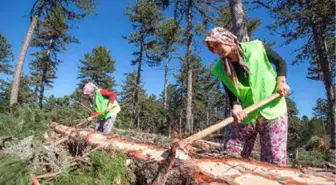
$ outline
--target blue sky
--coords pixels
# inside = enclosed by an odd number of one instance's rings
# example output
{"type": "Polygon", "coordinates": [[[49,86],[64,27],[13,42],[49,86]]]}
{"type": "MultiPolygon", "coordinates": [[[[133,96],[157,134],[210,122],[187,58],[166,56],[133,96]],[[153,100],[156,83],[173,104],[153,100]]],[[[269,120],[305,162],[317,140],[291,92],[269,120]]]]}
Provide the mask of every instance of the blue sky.
{"type": "MultiPolygon", "coordinates": [[[[93,48],[101,45],[107,47],[111,52],[112,58],[116,61],[114,77],[117,83],[120,84],[125,80],[124,74],[136,70],[136,66],[131,66],[130,62],[135,58],[130,54],[136,49],[121,37],[124,35],[128,35],[133,32],[130,21],[124,14],[128,1],[124,0],[99,0],[99,5],[95,11],[97,15],[88,17],[81,21],[75,24],[75,28],[71,32],[80,42],[80,44],[70,44],[66,52],[59,55],[59,59],[65,61],[59,65],[58,72],[58,79],[55,79],[54,88],[46,91],[46,95],[54,95],[58,97],[71,94],[77,86],[78,80],[77,80],[79,60],[83,59],[84,53],[91,52],[93,48]]],[[[307,70],[308,64],[290,65],[295,56],[291,53],[302,44],[301,40],[290,45],[279,47],[284,40],[277,35],[273,35],[265,26],[272,23],[273,21],[265,11],[260,10],[249,11],[247,16],[262,19],[262,25],[258,28],[254,37],[262,39],[266,37],[268,41],[276,41],[277,43],[273,48],[288,62],[288,82],[293,92],[291,96],[296,103],[301,115],[311,115],[312,109],[315,105],[317,98],[325,98],[325,92],[323,83],[306,79],[307,70]]],[[[11,45],[15,58],[13,64],[15,65],[25,36],[30,24],[28,13],[34,1],[30,0],[18,1],[20,0],[13,0],[9,1],[4,1],[0,7],[0,31],[8,40],[11,45]]],[[[158,68],[155,69],[145,66],[142,78],[144,87],[148,94],[154,94],[158,96],[162,92],[163,86],[163,71],[158,68]]],[[[198,42],[199,48],[197,52],[201,57],[205,65],[209,65],[217,58],[198,42]]],[[[35,49],[29,48],[23,71],[25,74],[29,74],[28,63],[31,58],[30,53],[35,49]]],[[[178,61],[172,61],[172,68],[178,67],[178,61]]],[[[169,83],[174,83],[174,79],[171,72],[169,79],[169,83]]],[[[5,77],[10,79],[13,77],[5,77]]]]}

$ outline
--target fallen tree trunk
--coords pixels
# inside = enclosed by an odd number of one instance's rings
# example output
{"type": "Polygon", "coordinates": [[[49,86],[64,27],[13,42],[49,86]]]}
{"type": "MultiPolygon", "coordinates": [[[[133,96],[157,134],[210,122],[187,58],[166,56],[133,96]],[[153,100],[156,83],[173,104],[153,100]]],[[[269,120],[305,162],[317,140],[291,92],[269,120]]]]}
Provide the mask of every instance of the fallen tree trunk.
{"type": "MultiPolygon", "coordinates": [[[[168,174],[167,184],[256,184],[260,185],[267,184],[321,184],[334,185],[335,175],[332,173],[307,173],[297,168],[282,168],[271,164],[229,157],[202,157],[198,155],[188,155],[181,151],[177,150],[176,161],[174,165],[168,174]]],[[[72,138],[80,139],[87,142],[90,146],[122,151],[127,154],[132,161],[128,167],[129,173],[128,177],[132,184],[151,184],[162,162],[166,159],[169,148],[155,145],[148,143],[141,143],[122,139],[116,136],[107,135],[97,132],[73,128],[53,122],[49,124],[56,132],[72,138]]]]}

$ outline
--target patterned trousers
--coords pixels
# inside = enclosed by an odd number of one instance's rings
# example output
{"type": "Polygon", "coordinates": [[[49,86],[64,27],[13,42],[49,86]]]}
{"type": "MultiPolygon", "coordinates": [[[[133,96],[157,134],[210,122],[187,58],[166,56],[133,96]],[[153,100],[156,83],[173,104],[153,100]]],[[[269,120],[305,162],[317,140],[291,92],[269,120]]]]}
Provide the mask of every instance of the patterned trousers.
{"type": "Polygon", "coordinates": [[[105,134],[109,134],[110,133],[112,129],[117,116],[118,115],[116,115],[112,116],[110,119],[104,120],[99,120],[99,119],[97,120],[95,130],[102,132],[105,134]]]}
{"type": "Polygon", "coordinates": [[[239,155],[245,158],[249,157],[252,151],[257,134],[258,132],[260,135],[260,143],[261,147],[260,156],[260,160],[264,162],[268,162],[277,164],[281,166],[286,166],[287,141],[288,121],[287,112],[285,114],[275,119],[271,120],[267,120],[261,117],[257,120],[255,124],[247,125],[246,126],[239,124],[234,123],[229,125],[226,129],[224,139],[224,152],[230,155],[239,155]]]}

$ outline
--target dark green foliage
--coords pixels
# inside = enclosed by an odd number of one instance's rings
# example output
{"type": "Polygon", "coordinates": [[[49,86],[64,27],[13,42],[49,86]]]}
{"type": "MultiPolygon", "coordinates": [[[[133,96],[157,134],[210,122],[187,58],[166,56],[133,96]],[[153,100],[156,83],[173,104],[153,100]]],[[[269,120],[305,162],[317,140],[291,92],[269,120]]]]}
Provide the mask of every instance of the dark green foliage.
{"type": "Polygon", "coordinates": [[[306,116],[301,120],[298,116],[298,110],[295,103],[291,98],[287,98],[286,101],[287,101],[288,113],[288,147],[287,145],[289,152],[293,152],[296,148],[304,146],[311,136],[311,130],[309,127],[309,120],[306,116]]]}
{"type": "Polygon", "coordinates": [[[143,97],[145,98],[141,100],[139,107],[140,105],[140,112],[139,116],[140,122],[140,128],[145,131],[147,132],[156,133],[165,133],[168,129],[166,125],[164,123],[164,118],[162,101],[158,101],[154,95],[143,97]]]}
{"type": "Polygon", "coordinates": [[[174,19],[171,18],[161,22],[157,25],[155,30],[155,34],[157,37],[158,41],[158,45],[161,49],[160,56],[162,59],[169,58],[169,56],[173,55],[173,52],[175,52],[177,48],[176,45],[180,40],[180,35],[182,32],[181,28],[179,26],[174,19]]]}
{"type": "Polygon", "coordinates": [[[125,35],[124,38],[131,44],[138,47],[138,51],[132,53],[135,57],[131,64],[133,65],[137,65],[136,86],[133,98],[133,110],[132,117],[134,124],[139,128],[140,124],[139,119],[139,109],[140,91],[141,77],[141,73],[143,69],[143,63],[146,62],[151,65],[157,65],[161,58],[156,52],[153,52],[153,48],[157,45],[155,40],[153,38],[155,31],[156,26],[162,17],[162,13],[157,5],[154,1],[148,0],[138,0],[134,6],[130,6],[126,9],[125,14],[129,18],[132,23],[132,26],[135,31],[127,37],[125,35]]]}
{"type": "MultiPolygon", "coordinates": [[[[35,97],[31,88],[32,84],[30,79],[29,76],[25,75],[24,74],[21,78],[20,83],[18,97],[18,104],[26,103],[34,101],[35,97]]],[[[12,83],[12,81],[8,82],[7,81],[4,85],[4,90],[2,91],[0,91],[0,112],[9,112],[9,101],[10,91],[12,83]]]]}
{"type": "Polygon", "coordinates": [[[322,150],[319,148],[320,142],[322,138],[321,138],[317,136],[312,136],[314,137],[311,137],[308,141],[306,146],[310,148],[310,150],[322,150]]]}
{"type": "MultiPolygon", "coordinates": [[[[268,9],[270,14],[275,20],[275,22],[269,26],[270,29],[278,33],[280,32],[281,36],[286,39],[285,44],[288,44],[300,39],[307,38],[306,42],[303,47],[299,48],[295,51],[297,53],[297,57],[294,63],[308,61],[312,62],[312,67],[316,68],[317,63],[314,63],[314,60],[317,60],[317,51],[314,44],[313,36],[312,23],[318,25],[321,36],[325,36],[332,40],[334,46],[334,33],[335,29],[333,21],[335,15],[334,8],[335,2],[326,0],[318,1],[314,0],[304,1],[296,1],[282,0],[278,2],[270,1],[254,1],[258,3],[258,6],[264,7],[268,9]]],[[[333,59],[332,62],[336,62],[333,59]]],[[[319,71],[315,71],[315,73],[319,71]]]]}
{"type": "Polygon", "coordinates": [[[72,173],[66,174],[61,176],[56,179],[55,185],[88,185],[95,184],[94,181],[95,180],[91,177],[90,177],[88,173],[77,171],[73,172],[70,172],[72,173]]]}
{"type": "MultiPolygon", "coordinates": [[[[9,75],[13,74],[13,70],[12,68],[11,61],[14,59],[13,54],[11,50],[11,46],[8,42],[5,36],[0,33],[0,73],[3,74],[9,75]]],[[[0,91],[3,85],[4,81],[0,79],[0,91]]]]}
{"type": "Polygon", "coordinates": [[[112,185],[117,184],[128,185],[126,177],[126,156],[119,152],[111,152],[113,153],[101,152],[96,151],[91,153],[90,157],[91,159],[91,164],[89,170],[79,171],[74,171],[67,174],[62,175],[56,179],[56,185],[91,185],[96,184],[98,185],[103,184],[112,185]]]}
{"type": "MultiPolygon", "coordinates": [[[[220,7],[227,6],[227,4],[216,0],[200,0],[198,1],[192,1],[192,4],[190,8],[192,9],[192,20],[191,20],[195,26],[194,33],[199,34],[205,33],[205,31],[210,27],[208,26],[213,26],[216,21],[216,19],[218,16],[220,11],[220,7]]],[[[188,5],[187,1],[182,1],[174,0],[174,5],[173,3],[174,9],[174,17],[176,21],[180,24],[183,20],[187,21],[189,20],[186,20],[188,16],[188,5]]]]}
{"type": "MultiPolygon", "coordinates": [[[[166,130],[166,126],[164,124],[164,118],[162,101],[158,101],[154,95],[148,96],[141,85],[139,88],[139,111],[138,113],[139,125],[134,125],[139,129],[144,130],[148,132],[162,132],[166,130]]],[[[118,115],[117,121],[116,122],[116,126],[123,129],[130,128],[134,127],[132,123],[133,123],[133,115],[134,111],[133,107],[134,103],[134,95],[136,87],[136,72],[126,74],[126,79],[122,86],[122,90],[120,93],[121,96],[120,101],[121,111],[118,115]]]]}
{"type": "Polygon", "coordinates": [[[32,75],[31,79],[34,86],[34,94],[36,101],[38,96],[40,106],[42,109],[45,89],[52,87],[53,82],[57,77],[56,73],[57,71],[57,66],[61,61],[57,56],[60,52],[64,51],[69,43],[78,43],[78,41],[68,33],[71,28],[70,24],[75,20],[79,20],[92,13],[93,8],[95,8],[95,4],[94,0],[76,1],[68,1],[42,0],[44,1],[36,0],[34,3],[30,13],[35,18],[33,19],[39,18],[38,24],[33,26],[34,30],[34,34],[30,44],[31,46],[40,48],[41,50],[32,54],[36,58],[30,62],[30,68],[32,75]]]}
{"type": "Polygon", "coordinates": [[[58,57],[58,54],[66,50],[66,46],[71,43],[78,43],[78,40],[73,37],[69,34],[70,28],[67,22],[69,19],[64,11],[61,6],[55,6],[43,19],[41,18],[38,25],[35,30],[33,38],[31,42],[31,46],[40,48],[40,51],[36,52],[32,54],[36,59],[30,61],[31,80],[34,86],[34,93],[36,98],[39,97],[39,103],[41,107],[43,102],[45,90],[53,87],[53,83],[57,76],[56,74],[58,65],[62,62],[58,57]]]}
{"type": "Polygon", "coordinates": [[[119,178],[125,178],[126,172],[126,165],[125,167],[126,161],[126,157],[123,153],[117,152],[110,156],[109,153],[101,152],[93,152],[91,155],[92,166],[93,176],[100,179],[104,184],[112,184],[114,180],[118,179],[119,178]]]}
{"type": "Polygon", "coordinates": [[[332,150],[335,150],[335,109],[335,53],[333,49],[335,48],[335,25],[334,27],[335,13],[334,9],[335,5],[335,1],[325,0],[315,0],[299,1],[283,0],[275,2],[276,1],[266,1],[256,0],[257,5],[264,7],[269,11],[270,15],[276,20],[268,27],[273,31],[279,33],[285,40],[284,44],[288,44],[293,43],[298,40],[304,41],[303,45],[298,47],[294,52],[296,53],[296,59],[292,62],[295,64],[301,62],[309,62],[308,73],[307,78],[314,80],[318,80],[322,81],[325,87],[328,103],[328,125],[330,126],[331,134],[331,141],[330,146],[332,150]]]}
{"type": "MultiPolygon", "coordinates": [[[[190,130],[198,130],[206,127],[214,123],[219,119],[224,117],[224,109],[225,105],[223,93],[220,89],[221,84],[219,82],[212,74],[211,76],[210,70],[202,65],[200,58],[195,56],[192,58],[193,76],[193,82],[192,80],[193,88],[192,104],[193,116],[194,128],[190,130]]],[[[183,92],[186,92],[187,84],[187,74],[186,62],[182,62],[181,72],[179,76],[177,76],[177,92],[181,99],[185,99],[187,95],[183,92]]]]}
{"type": "MultiPolygon", "coordinates": [[[[4,78],[5,76],[13,74],[13,71],[11,63],[14,59],[13,54],[11,50],[11,46],[8,42],[5,36],[0,33],[0,73],[4,78]]],[[[2,112],[7,109],[9,97],[9,92],[10,82],[7,82],[7,80],[1,77],[0,82],[0,111],[2,112]]]]}
{"type": "Polygon", "coordinates": [[[184,79],[187,81],[185,91],[182,93],[186,93],[186,101],[184,105],[186,110],[185,111],[185,119],[184,123],[186,131],[191,132],[193,131],[193,119],[194,115],[193,110],[194,102],[192,102],[194,97],[193,93],[198,91],[193,90],[193,78],[199,78],[197,74],[193,74],[193,62],[195,57],[193,53],[194,34],[199,35],[204,32],[209,26],[214,24],[213,18],[217,16],[218,12],[218,7],[221,2],[210,0],[211,1],[206,0],[192,1],[194,0],[182,1],[178,1],[176,0],[174,6],[174,17],[180,25],[186,25],[185,30],[184,36],[183,40],[186,45],[187,50],[186,51],[185,58],[183,61],[185,64],[187,77],[184,79]]]}
{"type": "Polygon", "coordinates": [[[213,124],[219,120],[224,119],[225,115],[225,109],[229,106],[225,101],[225,93],[222,85],[219,79],[212,75],[211,72],[211,68],[212,70],[214,64],[206,68],[205,69],[205,70],[201,77],[200,83],[201,81],[201,87],[204,92],[204,94],[199,94],[200,97],[203,97],[203,101],[204,101],[206,105],[205,109],[206,111],[205,115],[201,115],[205,118],[204,124],[205,123],[201,128],[213,124]]]}
{"type": "Polygon", "coordinates": [[[68,96],[64,96],[63,98],[57,98],[53,96],[50,96],[45,102],[44,106],[44,110],[49,113],[49,114],[51,121],[54,121],[63,124],[71,126],[78,123],[84,119],[86,119],[91,114],[91,110],[86,107],[82,107],[85,105],[78,104],[80,103],[68,96]]]}
{"type": "Polygon", "coordinates": [[[49,115],[39,108],[37,104],[24,104],[19,107],[15,108],[12,115],[8,115],[0,114],[0,136],[12,136],[21,139],[33,135],[37,137],[41,137],[48,129],[49,115]]]}
{"type": "Polygon", "coordinates": [[[79,104],[73,99],[67,96],[60,98],[55,98],[54,96],[50,96],[44,103],[44,109],[39,108],[38,104],[31,103],[27,103],[13,108],[12,115],[7,115],[1,114],[0,125],[0,135],[8,136],[8,135],[20,138],[26,137],[30,135],[40,136],[49,128],[48,124],[53,121],[67,125],[73,125],[81,121],[89,116],[92,111],[88,109],[79,104]]]}
{"type": "Polygon", "coordinates": [[[303,149],[299,149],[297,152],[297,162],[303,166],[310,166],[323,167],[325,166],[327,162],[327,158],[325,154],[320,151],[316,150],[311,151],[307,151],[303,149]]]}
{"type": "Polygon", "coordinates": [[[79,85],[80,90],[82,88],[84,83],[88,82],[92,82],[99,86],[99,87],[109,89],[114,89],[115,85],[115,83],[114,79],[112,75],[115,70],[114,64],[115,62],[111,56],[111,52],[106,48],[102,46],[98,46],[92,50],[92,54],[88,53],[84,53],[84,60],[81,60],[81,65],[79,68],[79,74],[77,78],[81,80],[81,81],[79,85]]]}
{"type": "Polygon", "coordinates": [[[140,99],[144,99],[145,93],[145,92],[142,85],[141,84],[138,88],[136,81],[137,73],[135,72],[131,72],[133,73],[129,73],[125,74],[126,78],[122,85],[121,84],[122,90],[120,93],[121,98],[120,99],[120,104],[122,111],[118,114],[118,118],[116,122],[117,126],[121,128],[130,128],[138,125],[133,125],[134,119],[134,108],[135,100],[134,98],[137,87],[139,93],[138,95],[140,99]]]}
{"type": "MultiPolygon", "coordinates": [[[[138,52],[133,52],[133,54],[136,58],[132,61],[131,65],[137,65],[141,67],[143,62],[145,61],[152,65],[156,65],[159,56],[152,52],[153,47],[156,46],[156,42],[153,37],[155,33],[156,28],[159,22],[162,18],[162,12],[158,8],[158,7],[153,1],[149,0],[138,0],[134,6],[130,6],[126,9],[125,14],[129,18],[132,23],[132,26],[135,32],[128,36],[123,37],[128,40],[129,43],[134,45],[138,47],[138,52]]],[[[138,75],[140,78],[140,71],[138,71],[138,75]]],[[[140,81],[136,83],[139,85],[140,81]]]]}
{"type": "Polygon", "coordinates": [[[52,10],[56,7],[59,6],[63,9],[62,10],[67,17],[69,17],[69,20],[73,20],[71,21],[83,19],[85,16],[94,14],[93,10],[96,6],[96,4],[95,0],[83,0],[79,1],[75,0],[35,0],[35,1],[31,9],[30,14],[32,16],[36,14],[39,14],[39,11],[41,11],[40,7],[42,3],[45,3],[42,10],[42,13],[46,15],[52,10]]]}
{"type": "Polygon", "coordinates": [[[183,107],[182,106],[183,101],[182,100],[183,96],[180,93],[178,89],[177,85],[175,85],[169,84],[167,87],[167,102],[168,108],[167,112],[168,122],[171,123],[174,121],[179,119],[181,115],[180,113],[181,113],[183,107]]]}
{"type": "MultiPolygon", "coordinates": [[[[233,26],[230,11],[230,7],[228,6],[222,6],[224,7],[220,7],[220,11],[219,15],[216,20],[216,26],[227,28],[227,29],[232,30],[233,28],[233,26]]],[[[261,23],[261,19],[257,18],[248,18],[247,16],[246,23],[247,31],[250,38],[254,33],[261,23]]],[[[246,11],[245,14],[247,13],[246,11]]]]}
{"type": "Polygon", "coordinates": [[[328,104],[327,100],[319,98],[316,102],[316,104],[314,108],[313,109],[313,115],[318,118],[319,118],[324,121],[326,122],[328,118],[328,104]]]}
{"type": "Polygon", "coordinates": [[[0,156],[0,184],[13,185],[26,185],[30,183],[30,177],[31,179],[29,168],[27,161],[22,160],[19,158],[15,156],[0,156]]]}

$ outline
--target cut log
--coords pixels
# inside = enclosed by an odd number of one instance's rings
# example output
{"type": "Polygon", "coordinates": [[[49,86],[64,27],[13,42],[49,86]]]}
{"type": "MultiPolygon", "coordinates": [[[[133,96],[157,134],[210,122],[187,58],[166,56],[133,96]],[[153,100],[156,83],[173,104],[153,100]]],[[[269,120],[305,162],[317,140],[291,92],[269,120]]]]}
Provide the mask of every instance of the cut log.
{"type": "MultiPolygon", "coordinates": [[[[317,184],[334,185],[335,178],[335,174],[323,172],[321,175],[319,172],[313,173],[303,173],[299,168],[279,167],[273,164],[265,163],[243,159],[228,157],[203,157],[195,155],[189,156],[178,150],[177,150],[175,162],[168,174],[166,184],[182,185],[183,184],[236,184],[240,185],[245,184],[253,184],[252,183],[260,185],[265,184],[317,184]]],[[[118,150],[127,154],[132,161],[128,166],[127,175],[132,184],[151,184],[160,168],[162,162],[166,161],[169,148],[155,145],[148,143],[140,143],[118,138],[117,136],[105,135],[99,132],[91,131],[69,127],[53,122],[50,125],[56,132],[72,138],[82,139],[92,146],[118,150]]]]}

